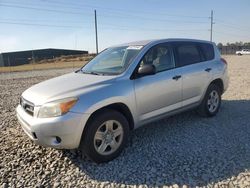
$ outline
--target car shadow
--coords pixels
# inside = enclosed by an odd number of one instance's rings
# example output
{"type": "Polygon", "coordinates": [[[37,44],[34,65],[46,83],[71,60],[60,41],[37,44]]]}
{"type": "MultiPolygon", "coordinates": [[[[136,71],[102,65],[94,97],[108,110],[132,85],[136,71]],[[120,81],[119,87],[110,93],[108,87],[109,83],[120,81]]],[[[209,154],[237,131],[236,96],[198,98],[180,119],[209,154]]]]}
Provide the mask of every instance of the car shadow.
{"type": "Polygon", "coordinates": [[[194,112],[187,112],[164,119],[147,125],[132,132],[128,145],[119,157],[107,163],[101,164],[96,164],[81,157],[80,151],[75,150],[67,151],[63,151],[63,155],[67,157],[79,168],[81,172],[87,174],[91,179],[102,182],[111,182],[132,185],[141,185],[157,186],[178,184],[180,186],[185,185],[192,186],[203,186],[225,180],[229,178],[233,178],[240,173],[250,169],[250,100],[223,100],[221,108],[217,116],[210,118],[204,118],[200,117],[194,112]]]}

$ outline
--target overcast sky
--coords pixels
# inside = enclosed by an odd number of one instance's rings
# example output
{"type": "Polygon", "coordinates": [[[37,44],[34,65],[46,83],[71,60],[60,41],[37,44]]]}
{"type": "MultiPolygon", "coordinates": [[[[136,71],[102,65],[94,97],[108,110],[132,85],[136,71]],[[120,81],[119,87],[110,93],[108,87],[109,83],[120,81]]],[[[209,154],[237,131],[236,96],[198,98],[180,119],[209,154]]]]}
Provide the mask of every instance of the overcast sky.
{"type": "Polygon", "coordinates": [[[211,0],[207,1],[203,0],[127,0],[125,1],[115,0],[18,0],[0,0],[0,52],[36,49],[45,48],[57,48],[87,50],[91,52],[95,52],[94,12],[95,8],[97,11],[98,21],[99,45],[101,50],[111,45],[138,40],[162,38],[193,38],[209,40],[210,34],[210,12],[214,9],[214,27],[213,38],[216,43],[220,42],[224,43],[237,41],[250,42],[250,0],[211,0]]]}

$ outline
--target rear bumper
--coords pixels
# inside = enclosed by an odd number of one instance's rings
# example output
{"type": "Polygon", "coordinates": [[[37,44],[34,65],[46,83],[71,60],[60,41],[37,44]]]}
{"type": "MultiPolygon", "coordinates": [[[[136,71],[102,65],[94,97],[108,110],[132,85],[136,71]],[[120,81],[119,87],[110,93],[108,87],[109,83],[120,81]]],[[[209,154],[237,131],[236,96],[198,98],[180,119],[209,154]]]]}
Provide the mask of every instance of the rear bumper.
{"type": "Polygon", "coordinates": [[[47,147],[51,147],[59,149],[71,149],[78,148],[81,138],[83,130],[89,116],[88,114],[82,114],[69,112],[63,116],[50,118],[39,118],[33,117],[28,114],[24,111],[20,105],[16,108],[17,116],[18,120],[21,126],[24,131],[29,137],[32,140],[37,144],[47,147]]]}

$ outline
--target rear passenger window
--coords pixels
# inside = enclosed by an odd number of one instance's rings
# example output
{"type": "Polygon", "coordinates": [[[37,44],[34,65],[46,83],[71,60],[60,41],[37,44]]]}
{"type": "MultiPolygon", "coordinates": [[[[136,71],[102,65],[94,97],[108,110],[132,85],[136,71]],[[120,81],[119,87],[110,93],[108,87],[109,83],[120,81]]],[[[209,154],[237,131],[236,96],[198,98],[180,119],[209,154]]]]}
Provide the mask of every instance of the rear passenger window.
{"type": "Polygon", "coordinates": [[[202,44],[199,44],[205,59],[205,61],[208,61],[214,59],[214,50],[213,45],[204,43],[200,43],[202,44]]]}
{"type": "Polygon", "coordinates": [[[179,66],[183,66],[192,64],[197,63],[202,61],[201,59],[199,50],[197,45],[196,44],[184,43],[182,44],[178,44],[176,48],[176,52],[177,54],[179,66]]]}

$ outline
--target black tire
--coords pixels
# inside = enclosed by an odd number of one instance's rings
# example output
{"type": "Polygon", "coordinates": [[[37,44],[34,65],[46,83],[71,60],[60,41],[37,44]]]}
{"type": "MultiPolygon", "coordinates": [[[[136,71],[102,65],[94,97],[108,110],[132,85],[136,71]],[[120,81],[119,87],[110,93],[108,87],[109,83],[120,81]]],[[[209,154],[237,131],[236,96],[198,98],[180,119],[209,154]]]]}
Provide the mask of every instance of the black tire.
{"type": "Polygon", "coordinates": [[[120,113],[114,110],[113,110],[107,109],[109,110],[103,110],[94,115],[94,117],[90,120],[86,126],[84,133],[82,136],[81,140],[80,149],[82,152],[84,154],[91,160],[97,163],[107,162],[110,161],[119,156],[119,155],[125,146],[128,141],[129,129],[129,125],[127,119],[120,113]],[[108,120],[114,120],[118,122],[119,122],[122,127],[123,131],[123,134],[121,142],[118,148],[112,153],[108,155],[102,155],[96,150],[94,140],[95,135],[100,126],[108,120]]]}
{"type": "Polygon", "coordinates": [[[210,84],[202,101],[200,105],[198,106],[197,111],[198,114],[203,117],[211,117],[215,116],[218,112],[221,104],[221,95],[222,93],[220,88],[215,84],[210,84]],[[212,92],[216,92],[218,95],[218,105],[214,111],[211,111],[210,112],[208,103],[209,97],[212,92]]]}

